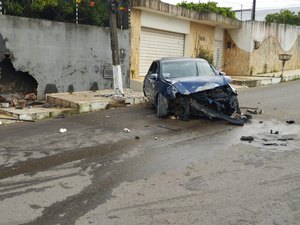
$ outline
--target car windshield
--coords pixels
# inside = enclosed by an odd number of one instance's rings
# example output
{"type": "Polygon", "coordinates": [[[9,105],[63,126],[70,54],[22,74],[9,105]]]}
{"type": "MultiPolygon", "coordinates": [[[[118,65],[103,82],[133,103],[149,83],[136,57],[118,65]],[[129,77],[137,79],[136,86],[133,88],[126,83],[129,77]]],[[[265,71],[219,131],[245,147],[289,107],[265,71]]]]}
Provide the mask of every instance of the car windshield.
{"type": "Polygon", "coordinates": [[[206,61],[194,60],[178,60],[180,61],[175,61],[163,62],[161,65],[161,73],[164,79],[165,78],[175,78],[185,77],[206,76],[214,76],[216,75],[212,68],[211,67],[206,61]]]}

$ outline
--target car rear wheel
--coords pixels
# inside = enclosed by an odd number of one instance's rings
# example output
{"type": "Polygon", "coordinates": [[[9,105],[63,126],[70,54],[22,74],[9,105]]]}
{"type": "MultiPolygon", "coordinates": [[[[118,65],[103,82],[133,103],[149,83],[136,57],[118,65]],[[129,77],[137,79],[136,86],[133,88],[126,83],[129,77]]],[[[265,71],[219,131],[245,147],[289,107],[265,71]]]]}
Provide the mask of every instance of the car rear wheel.
{"type": "Polygon", "coordinates": [[[167,117],[169,113],[168,108],[168,101],[163,95],[159,93],[157,97],[156,110],[157,108],[157,117],[160,118],[167,117]]]}

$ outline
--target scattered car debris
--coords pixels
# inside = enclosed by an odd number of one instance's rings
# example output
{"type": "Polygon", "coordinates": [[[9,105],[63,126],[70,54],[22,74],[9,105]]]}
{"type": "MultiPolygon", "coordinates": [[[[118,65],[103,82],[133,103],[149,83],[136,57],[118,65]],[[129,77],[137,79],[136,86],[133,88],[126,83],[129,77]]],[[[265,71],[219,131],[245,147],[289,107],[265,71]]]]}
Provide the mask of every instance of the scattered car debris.
{"type": "Polygon", "coordinates": [[[246,119],[250,117],[243,117],[239,105],[237,97],[237,90],[229,84],[232,79],[224,73],[218,71],[213,67],[204,59],[186,58],[164,58],[159,60],[153,61],[146,76],[145,75],[143,90],[145,95],[151,103],[155,105],[157,112],[157,117],[166,117],[172,112],[181,119],[186,121],[191,115],[205,117],[211,119],[221,119],[236,125],[243,125],[246,119]]]}
{"type": "MultiPolygon", "coordinates": [[[[263,110],[261,109],[258,108],[260,107],[240,107],[240,109],[245,109],[247,113],[254,114],[263,114],[263,110]]],[[[260,105],[260,103],[257,104],[260,105]]]]}
{"type": "Polygon", "coordinates": [[[124,128],[123,131],[126,133],[130,133],[131,132],[128,128],[124,128]]]}
{"type": "Polygon", "coordinates": [[[158,125],[158,127],[166,129],[173,131],[177,131],[176,132],[180,130],[180,129],[173,128],[163,125],[158,125]]]}
{"type": "Polygon", "coordinates": [[[270,131],[270,134],[273,134],[278,135],[279,133],[279,131],[277,131],[273,132],[272,128],[270,131]]]}
{"type": "Polygon", "coordinates": [[[65,128],[60,128],[59,132],[62,133],[68,132],[67,131],[67,129],[65,128]]]}
{"type": "Polygon", "coordinates": [[[276,140],[281,141],[287,141],[289,139],[285,138],[279,138],[276,140]]]}
{"type": "Polygon", "coordinates": [[[141,138],[139,136],[135,136],[135,139],[138,140],[141,138]]]}
{"type": "Polygon", "coordinates": [[[243,141],[249,141],[250,142],[254,140],[254,137],[250,136],[241,136],[240,140],[243,141]]]}
{"type": "Polygon", "coordinates": [[[263,123],[263,121],[259,121],[259,123],[263,123]]]}
{"type": "Polygon", "coordinates": [[[253,114],[257,114],[257,109],[253,110],[254,109],[247,109],[247,112],[253,114]]]}
{"type": "Polygon", "coordinates": [[[110,118],[112,116],[108,115],[105,115],[105,118],[110,118]]]}
{"type": "Polygon", "coordinates": [[[264,146],[278,146],[278,144],[276,143],[263,143],[264,146]]]}
{"type": "Polygon", "coordinates": [[[158,137],[153,138],[156,140],[158,140],[158,137]]]}
{"type": "Polygon", "coordinates": [[[3,124],[1,120],[0,123],[1,126],[3,124]]]}
{"type": "Polygon", "coordinates": [[[288,124],[294,124],[296,122],[293,120],[289,120],[285,122],[288,124]]]}
{"type": "Polygon", "coordinates": [[[281,141],[285,141],[294,140],[294,138],[278,138],[277,140],[281,141]]]}

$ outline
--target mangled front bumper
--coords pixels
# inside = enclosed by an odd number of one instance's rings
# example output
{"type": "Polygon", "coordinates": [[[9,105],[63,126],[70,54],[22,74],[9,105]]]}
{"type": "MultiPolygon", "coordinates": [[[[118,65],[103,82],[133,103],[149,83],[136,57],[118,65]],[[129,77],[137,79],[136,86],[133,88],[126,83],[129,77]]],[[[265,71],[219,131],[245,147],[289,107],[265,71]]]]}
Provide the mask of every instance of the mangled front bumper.
{"type": "Polygon", "coordinates": [[[175,114],[179,115],[182,119],[186,119],[192,115],[197,116],[206,117],[212,119],[221,119],[229,122],[236,125],[244,125],[244,118],[242,117],[238,102],[236,90],[228,84],[223,86],[218,86],[214,88],[206,89],[203,91],[196,92],[188,94],[182,94],[178,92],[174,95],[176,96],[171,102],[170,106],[175,112],[175,114]]]}

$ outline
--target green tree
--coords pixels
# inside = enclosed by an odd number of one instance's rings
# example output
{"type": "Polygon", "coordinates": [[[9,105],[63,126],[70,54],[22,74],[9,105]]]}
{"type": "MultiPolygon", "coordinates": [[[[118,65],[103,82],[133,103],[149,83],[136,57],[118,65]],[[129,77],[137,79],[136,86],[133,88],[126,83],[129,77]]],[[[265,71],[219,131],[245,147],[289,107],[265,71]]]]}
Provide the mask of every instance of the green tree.
{"type": "Polygon", "coordinates": [[[200,3],[196,3],[184,1],[181,2],[176,5],[187,9],[202,13],[207,13],[211,12],[234,19],[236,19],[235,11],[234,13],[233,11],[232,13],[231,8],[223,7],[218,7],[218,3],[214,2],[200,3]]]}
{"type": "MultiPolygon", "coordinates": [[[[10,15],[44,19],[66,22],[75,22],[75,18],[76,2],[75,0],[3,0],[3,7],[6,15],[10,15]]],[[[108,26],[108,8],[106,0],[82,0],[79,4],[79,22],[85,24],[104,26],[108,26]],[[92,1],[95,4],[91,4],[92,1]]]]}
{"type": "Polygon", "coordinates": [[[288,10],[281,10],[279,13],[269,14],[265,17],[265,21],[268,22],[280,23],[285,24],[295,25],[300,26],[300,10],[297,14],[294,12],[292,12],[288,10]]]}

